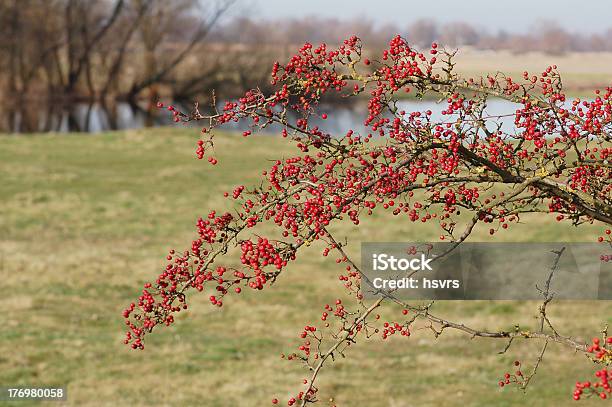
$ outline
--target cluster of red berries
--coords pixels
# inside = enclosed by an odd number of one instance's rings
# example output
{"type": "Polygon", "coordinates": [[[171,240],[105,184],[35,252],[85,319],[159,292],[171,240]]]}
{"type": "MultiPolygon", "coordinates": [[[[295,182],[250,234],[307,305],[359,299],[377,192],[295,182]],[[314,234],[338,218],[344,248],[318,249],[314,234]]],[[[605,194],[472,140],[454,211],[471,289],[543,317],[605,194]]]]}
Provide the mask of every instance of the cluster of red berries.
{"type": "MultiPolygon", "coordinates": [[[[599,380],[594,382],[591,381],[577,382],[575,388],[573,395],[574,400],[579,400],[586,396],[596,396],[602,399],[606,399],[612,396],[612,389],[609,382],[612,381],[612,369],[603,368],[596,371],[595,375],[599,380]]],[[[612,365],[612,336],[606,337],[603,341],[597,337],[592,339],[592,344],[587,348],[587,352],[594,355],[594,362],[605,365],[612,365]]]]}
{"type": "Polygon", "coordinates": [[[607,399],[612,396],[612,389],[610,386],[610,381],[612,381],[612,369],[603,368],[595,372],[595,375],[599,381],[591,382],[592,381],[578,382],[575,385],[575,389],[573,393],[573,399],[577,401],[586,396],[596,396],[603,400],[607,399]]]}
{"type": "Polygon", "coordinates": [[[592,343],[587,349],[587,352],[594,354],[597,361],[601,363],[608,364],[612,364],[612,335],[611,337],[607,337],[603,343],[599,338],[593,338],[592,343]]]}
{"type": "MultiPolygon", "coordinates": [[[[176,109],[173,105],[169,105],[166,109],[170,112],[172,113],[173,119],[174,122],[178,122],[180,121],[181,113],[180,111],[176,109]]],[[[161,102],[157,102],[157,108],[161,109],[165,107],[163,103],[161,102]]]]}
{"type": "Polygon", "coordinates": [[[512,384],[521,385],[525,382],[525,378],[523,373],[521,370],[521,362],[517,360],[513,363],[516,369],[515,373],[506,372],[503,377],[503,379],[498,382],[498,385],[503,388],[504,386],[512,384]]]}
{"type": "Polygon", "coordinates": [[[402,336],[408,337],[411,335],[408,324],[401,324],[397,322],[385,322],[383,325],[384,329],[381,335],[382,339],[385,340],[396,333],[402,336]]]}

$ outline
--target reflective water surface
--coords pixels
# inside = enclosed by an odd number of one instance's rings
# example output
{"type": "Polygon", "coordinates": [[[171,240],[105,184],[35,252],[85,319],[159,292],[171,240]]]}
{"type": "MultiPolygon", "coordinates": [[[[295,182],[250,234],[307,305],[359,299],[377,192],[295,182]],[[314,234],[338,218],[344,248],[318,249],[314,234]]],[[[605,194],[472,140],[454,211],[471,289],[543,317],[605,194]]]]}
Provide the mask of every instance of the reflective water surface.
{"type": "MultiPolygon", "coordinates": [[[[12,133],[56,132],[74,132],[95,133],[110,130],[133,129],[174,124],[171,116],[164,110],[118,102],[108,107],[99,103],[73,103],[69,105],[53,105],[34,109],[30,103],[26,109],[15,105],[0,109],[0,131],[12,133]]],[[[351,105],[323,105],[320,110],[329,116],[324,120],[320,117],[311,117],[310,122],[311,126],[318,126],[323,131],[337,136],[345,134],[348,128],[360,133],[364,131],[363,121],[367,116],[367,109],[365,103],[358,103],[351,105]]],[[[430,100],[406,100],[398,102],[398,107],[408,112],[432,110],[431,120],[437,122],[447,120],[441,113],[446,104],[430,100]]],[[[499,99],[492,99],[487,102],[486,114],[490,116],[512,115],[519,105],[499,99]]],[[[249,123],[228,123],[227,127],[239,130],[248,129],[249,123]]],[[[512,116],[505,116],[499,119],[506,126],[512,126],[513,120],[512,116]]],[[[270,126],[260,131],[270,133],[279,133],[279,126],[270,126]]],[[[190,106],[182,106],[187,112],[190,106]]],[[[199,123],[192,123],[194,127],[199,123]]]]}

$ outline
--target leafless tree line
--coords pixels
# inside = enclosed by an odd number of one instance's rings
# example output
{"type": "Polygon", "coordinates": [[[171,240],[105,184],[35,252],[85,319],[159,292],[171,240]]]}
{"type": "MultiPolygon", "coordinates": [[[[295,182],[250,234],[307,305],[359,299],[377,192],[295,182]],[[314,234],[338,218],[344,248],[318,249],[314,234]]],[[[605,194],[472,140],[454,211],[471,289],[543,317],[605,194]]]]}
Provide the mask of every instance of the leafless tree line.
{"type": "Polygon", "coordinates": [[[402,33],[415,44],[425,46],[436,40],[448,46],[469,46],[488,49],[507,49],[518,52],[537,51],[560,53],[568,51],[612,51],[612,29],[602,34],[572,34],[556,24],[542,24],[528,34],[514,34],[502,31],[492,34],[463,22],[439,24],[432,20],[417,20],[402,28],[391,24],[379,26],[366,19],[345,20],[309,17],[280,20],[255,19],[243,16],[221,19],[236,2],[232,0],[203,1],[199,0],[177,0],[172,2],[155,0],[1,0],[0,5],[0,90],[5,99],[12,100],[19,96],[47,94],[55,98],[82,97],[104,99],[109,96],[133,100],[145,96],[151,99],[168,88],[174,96],[186,99],[204,94],[215,88],[265,86],[264,79],[271,61],[282,57],[291,47],[304,41],[333,43],[351,34],[358,34],[374,46],[383,46],[393,34],[402,33]]]}
{"type": "Polygon", "coordinates": [[[14,102],[17,98],[48,96],[54,99],[94,98],[102,101],[109,96],[131,100],[158,93],[162,87],[188,88],[187,83],[201,86],[214,63],[202,63],[199,70],[190,70],[190,74],[178,76],[179,69],[206,53],[204,45],[207,36],[234,2],[230,0],[203,3],[196,0],[178,0],[170,2],[158,0],[4,0],[0,2],[0,89],[4,100],[14,102]]]}
{"type": "MultiPolygon", "coordinates": [[[[573,34],[554,24],[541,24],[529,33],[518,34],[501,31],[493,34],[463,22],[439,24],[432,20],[418,20],[401,27],[390,24],[378,26],[368,19],[345,19],[306,17],[273,20],[250,17],[238,0],[0,0],[0,130],[35,131],[56,128],[52,123],[40,124],[41,109],[50,110],[80,102],[103,104],[110,113],[108,121],[116,121],[116,102],[125,101],[150,113],[159,98],[190,102],[196,100],[205,103],[214,90],[225,98],[238,96],[243,90],[256,87],[268,92],[270,67],[274,61],[286,59],[290,52],[305,41],[334,43],[355,33],[365,39],[375,53],[394,35],[401,32],[414,44],[426,47],[435,40],[449,47],[468,46],[485,49],[508,49],[516,52],[537,51],[560,53],[571,51],[612,51],[612,29],[602,34],[573,34]]],[[[46,112],[45,117],[53,117],[53,112],[46,112]]]]}
{"type": "Polygon", "coordinates": [[[398,33],[409,39],[411,43],[425,47],[436,41],[450,47],[469,46],[481,49],[508,50],[518,53],[537,51],[559,54],[566,52],[597,52],[612,51],[612,25],[606,32],[591,34],[570,32],[555,22],[545,20],[534,24],[534,28],[527,33],[517,33],[501,28],[494,34],[485,29],[460,21],[441,24],[431,19],[420,19],[401,26],[393,24],[376,25],[373,21],[361,18],[344,20],[335,18],[303,17],[286,20],[256,20],[246,17],[242,17],[226,22],[221,29],[214,33],[212,40],[230,43],[265,43],[283,44],[287,42],[298,43],[306,41],[334,43],[348,35],[357,34],[371,46],[384,46],[390,38],[398,33]]]}

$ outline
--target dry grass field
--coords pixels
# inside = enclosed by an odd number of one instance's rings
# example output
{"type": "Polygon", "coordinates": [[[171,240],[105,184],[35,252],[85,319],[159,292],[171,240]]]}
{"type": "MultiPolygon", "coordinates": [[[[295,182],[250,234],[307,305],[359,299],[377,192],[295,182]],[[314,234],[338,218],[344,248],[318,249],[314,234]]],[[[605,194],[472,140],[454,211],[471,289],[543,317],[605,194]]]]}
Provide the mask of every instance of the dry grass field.
{"type": "MultiPolygon", "coordinates": [[[[206,295],[191,296],[192,307],[171,327],[151,336],[144,351],[132,351],[122,344],[124,326],[120,311],[138,296],[142,283],[155,277],[164,264],[164,256],[170,248],[183,249],[190,245],[197,217],[226,204],[221,194],[237,184],[254,183],[269,161],[290,153],[287,143],[276,137],[241,138],[228,133],[218,136],[216,149],[220,164],[215,168],[193,158],[197,130],[161,129],[85,135],[0,136],[0,385],[68,385],[68,406],[268,406],[273,395],[283,400],[299,387],[305,371],[297,364],[280,360],[280,353],[294,350],[303,324],[316,321],[322,305],[344,295],[338,280],[335,263],[318,255],[320,248],[313,244],[270,289],[233,296],[220,311],[208,305],[206,295]]],[[[331,397],[340,406],[553,406],[576,405],[571,399],[574,381],[592,376],[593,367],[584,357],[552,344],[527,393],[497,387],[497,382],[515,358],[531,362],[537,357],[538,345],[517,340],[509,354],[499,355],[506,342],[476,339],[450,331],[435,340],[428,329],[416,330],[410,338],[372,339],[358,343],[346,359],[339,359],[324,372],[319,383],[323,407],[331,397]]],[[[536,325],[537,304],[529,302],[446,302],[437,303],[432,310],[443,316],[489,329],[512,328],[516,322],[527,329],[536,325]]],[[[357,228],[343,224],[334,226],[336,234],[350,238],[350,252],[358,256],[360,241],[433,240],[440,234],[433,228],[376,215],[357,228]]],[[[562,331],[584,339],[596,335],[604,323],[612,324],[612,302],[558,302],[549,306],[551,319],[562,331]]],[[[537,216],[496,237],[495,241],[592,241],[599,228],[588,226],[578,229],[555,223],[553,217],[537,216]]],[[[476,230],[472,241],[488,238],[485,228],[476,230]]],[[[396,315],[397,311],[385,307],[381,315],[396,315]]],[[[580,401],[581,406],[597,405],[598,401],[580,401]]]]}
{"type": "Polygon", "coordinates": [[[572,52],[560,55],[555,55],[536,52],[517,54],[505,50],[499,51],[488,51],[465,48],[460,48],[456,58],[458,72],[467,77],[476,77],[491,73],[502,72],[517,79],[521,77],[525,70],[533,74],[539,74],[548,66],[557,65],[562,77],[566,92],[573,96],[594,97],[593,91],[598,88],[602,89],[612,85],[612,53],[600,52],[572,52]]]}

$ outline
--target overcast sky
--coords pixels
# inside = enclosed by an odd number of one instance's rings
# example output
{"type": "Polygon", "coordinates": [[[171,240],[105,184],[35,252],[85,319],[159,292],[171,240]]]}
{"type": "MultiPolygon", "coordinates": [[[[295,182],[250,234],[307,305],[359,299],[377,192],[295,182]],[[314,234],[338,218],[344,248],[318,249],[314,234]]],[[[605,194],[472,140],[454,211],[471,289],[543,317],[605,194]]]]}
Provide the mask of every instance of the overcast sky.
{"type": "Polygon", "coordinates": [[[612,26],[612,0],[509,0],[505,1],[493,0],[465,0],[461,1],[441,0],[428,1],[400,0],[305,0],[298,1],[282,0],[245,0],[246,11],[251,17],[272,18],[290,16],[318,15],[343,18],[365,17],[376,23],[396,23],[399,27],[406,26],[412,21],[422,18],[430,18],[439,22],[464,21],[493,32],[501,29],[512,32],[525,32],[543,20],[555,21],[570,32],[581,31],[591,33],[604,31],[612,26]]]}

